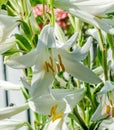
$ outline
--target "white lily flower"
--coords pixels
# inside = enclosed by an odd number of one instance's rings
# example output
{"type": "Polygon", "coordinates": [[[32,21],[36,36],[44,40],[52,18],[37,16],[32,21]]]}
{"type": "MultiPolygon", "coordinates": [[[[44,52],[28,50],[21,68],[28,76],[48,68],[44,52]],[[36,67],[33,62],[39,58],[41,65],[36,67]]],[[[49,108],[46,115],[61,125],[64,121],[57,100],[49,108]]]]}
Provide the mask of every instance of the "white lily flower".
{"type": "Polygon", "coordinates": [[[58,130],[64,130],[64,128],[68,129],[66,123],[65,125],[64,115],[70,112],[71,112],[74,107],[84,96],[84,90],[82,89],[71,90],[63,89],[50,89],[50,94],[39,96],[34,97],[34,94],[29,101],[29,105],[32,110],[41,114],[48,115],[50,116],[50,120],[49,121],[46,125],[44,129],[47,130],[52,129],[50,128],[55,128],[55,130],[58,128],[58,130]]]}
{"type": "Polygon", "coordinates": [[[0,129],[3,130],[17,130],[26,125],[26,122],[19,121],[6,119],[7,120],[0,120],[0,129]]]}
{"type": "Polygon", "coordinates": [[[0,80],[0,89],[9,90],[21,90],[21,87],[22,85],[15,84],[8,81],[6,81],[0,80]]]}
{"type": "Polygon", "coordinates": [[[98,28],[100,28],[106,32],[113,34],[114,34],[114,30],[113,25],[114,27],[114,22],[112,22],[112,20],[106,18],[107,16],[105,14],[110,12],[113,11],[114,5],[114,0],[95,0],[97,1],[91,0],[80,0],[82,1],[74,0],[54,0],[54,3],[55,7],[60,8],[67,11],[72,14],[85,21],[91,24],[92,24],[98,28]]]}
{"type": "Polygon", "coordinates": [[[57,112],[64,111],[64,113],[68,113],[71,112],[71,111],[76,104],[83,98],[84,94],[84,90],[82,89],[71,90],[63,89],[50,89],[50,93],[47,93],[45,96],[42,92],[42,96],[40,95],[35,95],[37,96],[31,95],[30,101],[29,99],[29,104],[32,110],[37,112],[43,114],[47,115],[50,114],[50,111],[53,106],[57,105],[57,112]]]}
{"type": "Polygon", "coordinates": [[[29,107],[28,103],[23,104],[25,105],[17,106],[7,107],[0,109],[0,120],[2,120],[6,118],[8,118],[17,114],[23,111],[28,109],[29,107]]]}
{"type": "MultiPolygon", "coordinates": [[[[8,60],[5,61],[6,64],[14,68],[24,68],[29,67],[33,65],[35,66],[34,71],[32,83],[33,88],[32,90],[34,94],[39,95],[43,92],[40,92],[46,90],[44,94],[45,94],[48,92],[48,88],[49,88],[53,81],[53,76],[54,76],[59,72],[63,71],[64,73],[65,71],[67,72],[73,76],[83,81],[91,83],[99,83],[100,81],[100,80],[91,70],[84,66],[80,63],[80,58],[76,58],[76,57],[75,53],[71,53],[67,50],[62,47],[58,47],[57,44],[54,33],[54,27],[53,27],[49,25],[45,26],[41,32],[40,37],[39,35],[39,40],[37,48],[29,53],[23,56],[12,58],[8,60]]],[[[77,52],[78,53],[82,60],[81,53],[83,56],[83,53],[81,52],[85,51],[85,50],[86,45],[81,51],[77,52]]]]}
{"type": "Polygon", "coordinates": [[[94,121],[102,119],[108,117],[106,118],[110,117],[108,118],[113,118],[114,116],[114,86],[110,81],[106,81],[103,88],[100,90],[101,91],[97,93],[100,98],[99,103],[100,101],[100,103],[97,109],[92,117],[93,122],[94,121]],[[108,96],[107,94],[108,92],[108,96]]]}

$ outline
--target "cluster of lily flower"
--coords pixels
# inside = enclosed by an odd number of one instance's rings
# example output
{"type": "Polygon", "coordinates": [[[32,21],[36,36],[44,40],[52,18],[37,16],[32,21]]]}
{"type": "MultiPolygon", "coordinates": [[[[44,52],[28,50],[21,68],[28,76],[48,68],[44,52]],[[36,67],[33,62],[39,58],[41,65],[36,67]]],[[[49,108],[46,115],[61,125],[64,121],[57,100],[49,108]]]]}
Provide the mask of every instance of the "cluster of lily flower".
{"type": "MultiPolygon", "coordinates": [[[[46,17],[45,14],[48,7],[43,5],[44,12],[41,14],[34,10],[41,9],[40,6],[32,7],[29,0],[4,0],[0,4],[0,54],[4,56],[4,63],[9,66],[16,69],[21,69],[25,72],[23,77],[21,77],[22,85],[17,85],[4,81],[0,81],[0,89],[12,90],[15,89],[22,91],[25,99],[26,99],[26,103],[20,106],[7,107],[0,110],[0,129],[5,130],[17,130],[24,126],[28,126],[30,130],[70,130],[80,129],[89,130],[104,129],[108,128],[111,130],[111,126],[113,122],[114,112],[113,99],[114,95],[113,92],[114,88],[113,79],[114,70],[113,53],[114,29],[113,14],[114,4],[114,0],[80,0],[82,1],[74,0],[57,0],[43,1],[43,4],[49,5],[50,9],[50,13],[48,21],[43,25],[42,21],[42,28],[39,28],[35,18],[37,15],[41,15],[44,21],[46,17]],[[8,118],[30,108],[36,117],[39,116],[43,119],[34,118],[34,127],[25,121],[17,121],[8,118]],[[77,31],[76,25],[80,21],[75,21],[74,16],[85,22],[92,25],[91,29],[88,28],[86,32],[87,38],[83,40],[83,46],[79,44],[81,37],[81,29],[77,31]],[[64,28],[71,23],[75,30],[73,35],[69,38],[64,33],[64,28]],[[102,61],[94,67],[87,68],[89,65],[83,62],[88,60],[88,53],[90,53],[90,62],[94,62],[96,57],[102,61]],[[54,7],[61,12],[58,16],[53,25],[53,11],[54,7]],[[97,43],[97,48],[92,50],[95,39],[97,43]],[[63,20],[67,18],[68,20],[66,24],[61,23],[61,19],[63,20]],[[68,12],[73,16],[68,19],[68,12]],[[95,51],[97,50],[98,56],[95,56],[95,51]],[[7,8],[3,9],[3,4],[7,8]],[[112,19],[108,16],[112,15],[112,19]],[[108,57],[105,56],[107,52],[108,57]]],[[[56,11],[55,15],[57,15],[56,11]]]]}

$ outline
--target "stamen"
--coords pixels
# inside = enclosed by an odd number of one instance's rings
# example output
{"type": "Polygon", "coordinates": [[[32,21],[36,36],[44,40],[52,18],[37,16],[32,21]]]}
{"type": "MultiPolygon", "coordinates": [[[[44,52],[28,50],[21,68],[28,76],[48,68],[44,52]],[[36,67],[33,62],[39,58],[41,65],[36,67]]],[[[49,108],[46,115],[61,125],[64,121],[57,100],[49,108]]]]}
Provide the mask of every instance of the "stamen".
{"type": "Polygon", "coordinates": [[[62,112],[59,113],[54,115],[52,119],[52,123],[53,122],[58,119],[62,118],[62,117],[64,113],[62,112]]]}
{"type": "Polygon", "coordinates": [[[56,64],[58,72],[60,72],[60,66],[57,62],[56,64]]]}
{"type": "Polygon", "coordinates": [[[58,54],[58,57],[60,65],[62,69],[62,71],[65,71],[65,67],[63,63],[62,64],[62,59],[60,54],[58,54]]]}
{"type": "Polygon", "coordinates": [[[51,72],[55,72],[53,66],[48,63],[47,62],[48,68],[49,68],[53,71],[51,72]]]}
{"type": "Polygon", "coordinates": [[[58,57],[60,65],[62,64],[62,59],[60,54],[58,54],[58,57]]]}
{"type": "Polygon", "coordinates": [[[56,114],[56,112],[58,105],[54,105],[51,109],[50,113],[50,117],[51,116],[56,114]]]}
{"type": "Polygon", "coordinates": [[[45,60],[46,71],[49,72],[48,64],[45,60]]]}
{"type": "Polygon", "coordinates": [[[106,107],[106,114],[110,114],[110,106],[108,104],[106,107]]]}
{"type": "Polygon", "coordinates": [[[112,99],[109,99],[110,104],[112,105],[112,99]]]}
{"type": "Polygon", "coordinates": [[[114,117],[114,107],[112,107],[112,117],[114,117]]]}
{"type": "Polygon", "coordinates": [[[65,71],[65,68],[64,64],[60,64],[63,72],[65,71]]]}
{"type": "Polygon", "coordinates": [[[51,56],[49,57],[51,64],[52,66],[53,64],[53,58],[51,56]]]}

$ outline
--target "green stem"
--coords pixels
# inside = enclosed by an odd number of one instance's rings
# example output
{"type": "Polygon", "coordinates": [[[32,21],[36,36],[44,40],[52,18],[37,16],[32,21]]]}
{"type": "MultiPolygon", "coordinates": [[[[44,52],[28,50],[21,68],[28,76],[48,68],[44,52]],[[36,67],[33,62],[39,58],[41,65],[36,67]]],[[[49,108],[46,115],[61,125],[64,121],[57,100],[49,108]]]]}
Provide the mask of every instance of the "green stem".
{"type": "Polygon", "coordinates": [[[105,81],[108,80],[108,76],[107,65],[107,59],[106,48],[105,44],[103,40],[102,34],[100,29],[96,29],[98,30],[100,45],[102,51],[103,61],[104,77],[105,81]]]}
{"type": "Polygon", "coordinates": [[[70,119],[70,124],[71,130],[75,130],[74,127],[74,123],[73,119],[70,119]]]}
{"type": "Polygon", "coordinates": [[[77,107],[75,107],[73,111],[74,114],[77,118],[80,124],[80,125],[83,129],[84,130],[88,130],[88,128],[85,123],[81,117],[78,112],[77,107]]]}
{"type": "Polygon", "coordinates": [[[26,122],[26,124],[29,128],[29,130],[34,130],[28,122],[26,122]]]}
{"type": "Polygon", "coordinates": [[[54,9],[53,4],[54,6],[54,0],[50,0],[50,2],[51,14],[52,15],[51,18],[51,23],[53,27],[55,23],[55,20],[54,9]]]}

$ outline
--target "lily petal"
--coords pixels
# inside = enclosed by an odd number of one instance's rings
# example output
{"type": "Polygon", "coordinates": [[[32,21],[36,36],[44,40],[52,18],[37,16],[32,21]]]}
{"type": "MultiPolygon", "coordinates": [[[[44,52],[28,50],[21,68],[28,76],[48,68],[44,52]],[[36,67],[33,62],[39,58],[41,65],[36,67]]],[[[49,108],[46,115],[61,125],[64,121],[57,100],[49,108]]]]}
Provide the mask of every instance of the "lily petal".
{"type": "Polygon", "coordinates": [[[0,129],[3,130],[7,130],[5,129],[10,130],[16,130],[26,125],[26,123],[25,122],[13,120],[7,120],[9,119],[0,121],[0,129]]]}
{"type": "Polygon", "coordinates": [[[0,120],[2,120],[6,118],[8,118],[17,114],[29,108],[28,103],[25,104],[20,106],[7,107],[2,109],[0,109],[0,120]]]}
{"type": "Polygon", "coordinates": [[[89,37],[86,42],[81,48],[77,49],[76,49],[72,52],[71,53],[72,56],[76,58],[75,59],[78,61],[82,61],[81,60],[85,59],[90,49],[92,42],[92,37],[89,37]]]}
{"type": "Polygon", "coordinates": [[[8,59],[4,61],[4,63],[10,66],[10,67],[18,69],[18,68],[21,69],[29,67],[34,65],[36,61],[36,59],[38,55],[37,51],[35,48],[34,50],[27,54],[22,56],[12,57],[14,58],[11,57],[8,59]]]}
{"type": "Polygon", "coordinates": [[[30,92],[31,97],[40,96],[44,95],[48,93],[49,93],[49,88],[52,84],[53,80],[53,75],[50,73],[46,73],[42,70],[39,70],[39,72],[34,73],[32,86],[31,85],[30,92]]]}
{"type": "Polygon", "coordinates": [[[6,81],[0,80],[0,89],[9,90],[21,90],[21,85],[14,84],[10,82],[6,81]]]}
{"type": "Polygon", "coordinates": [[[103,88],[99,91],[101,92],[96,93],[99,95],[105,94],[110,91],[113,90],[114,90],[114,85],[110,82],[112,81],[106,81],[103,88]]]}
{"type": "Polygon", "coordinates": [[[12,38],[7,39],[0,43],[0,54],[2,54],[10,49],[14,46],[15,46],[16,43],[15,38],[12,37],[12,38]]]}
{"type": "Polygon", "coordinates": [[[3,40],[7,39],[10,34],[13,30],[18,24],[16,21],[19,19],[16,17],[14,17],[6,15],[0,14],[0,42],[3,42],[3,40]]]}
{"type": "Polygon", "coordinates": [[[50,25],[46,25],[42,30],[39,37],[39,40],[37,48],[39,50],[43,48],[45,48],[45,46],[49,48],[57,47],[56,46],[55,42],[56,44],[55,40],[54,31],[54,27],[53,27],[50,25]]]}
{"type": "Polygon", "coordinates": [[[67,106],[66,107],[65,113],[67,113],[71,112],[74,107],[84,96],[84,90],[82,89],[66,90],[68,89],[50,89],[50,92],[55,99],[58,100],[64,99],[64,101],[65,101],[67,106]]]}
{"type": "Polygon", "coordinates": [[[95,75],[97,74],[94,74],[91,70],[80,63],[76,60],[73,59],[76,59],[71,56],[73,55],[71,55],[65,51],[61,49],[57,49],[53,52],[57,54],[55,55],[60,54],[61,54],[63,63],[64,63],[65,69],[66,73],[67,72],[78,79],[79,79],[86,82],[90,83],[94,83],[95,84],[101,82],[101,80],[95,75]]]}

